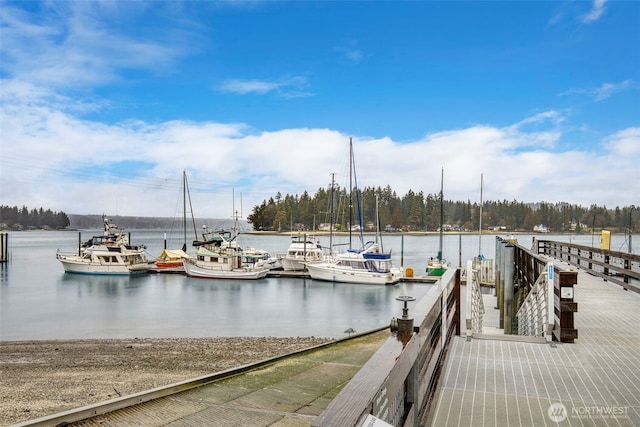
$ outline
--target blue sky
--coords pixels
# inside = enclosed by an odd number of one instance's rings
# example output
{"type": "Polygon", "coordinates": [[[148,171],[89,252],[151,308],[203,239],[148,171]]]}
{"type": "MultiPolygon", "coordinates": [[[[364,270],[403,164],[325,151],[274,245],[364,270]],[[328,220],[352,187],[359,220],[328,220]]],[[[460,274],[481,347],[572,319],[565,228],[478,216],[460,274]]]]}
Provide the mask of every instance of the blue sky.
{"type": "Polygon", "coordinates": [[[440,169],[444,167],[446,199],[479,201],[481,173],[484,177],[484,199],[560,202],[614,206],[640,205],[640,1],[313,2],[49,1],[0,1],[1,155],[0,204],[34,207],[42,206],[71,213],[175,216],[182,170],[188,170],[194,214],[204,217],[229,217],[234,207],[246,216],[254,205],[280,192],[297,194],[328,186],[333,172],[340,185],[345,185],[349,137],[353,138],[360,186],[390,186],[401,196],[408,191],[439,192],[440,169]]]}

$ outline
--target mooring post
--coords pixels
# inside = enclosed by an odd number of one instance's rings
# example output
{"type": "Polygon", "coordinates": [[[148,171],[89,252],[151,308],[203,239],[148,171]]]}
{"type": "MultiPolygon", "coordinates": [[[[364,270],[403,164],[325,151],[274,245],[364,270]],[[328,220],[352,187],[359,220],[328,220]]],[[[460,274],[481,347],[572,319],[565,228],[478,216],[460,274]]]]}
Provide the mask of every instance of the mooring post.
{"type": "Polygon", "coordinates": [[[0,233],[0,262],[7,262],[8,260],[8,233],[0,233]]]}

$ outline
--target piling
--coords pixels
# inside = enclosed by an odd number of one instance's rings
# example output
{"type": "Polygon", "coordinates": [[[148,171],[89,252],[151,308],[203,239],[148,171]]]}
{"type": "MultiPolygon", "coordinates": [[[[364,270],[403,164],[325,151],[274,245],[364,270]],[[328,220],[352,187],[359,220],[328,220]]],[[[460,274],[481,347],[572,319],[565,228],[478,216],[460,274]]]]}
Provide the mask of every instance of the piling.
{"type": "Polygon", "coordinates": [[[3,263],[8,261],[8,233],[0,233],[0,262],[4,262],[3,263]]]}

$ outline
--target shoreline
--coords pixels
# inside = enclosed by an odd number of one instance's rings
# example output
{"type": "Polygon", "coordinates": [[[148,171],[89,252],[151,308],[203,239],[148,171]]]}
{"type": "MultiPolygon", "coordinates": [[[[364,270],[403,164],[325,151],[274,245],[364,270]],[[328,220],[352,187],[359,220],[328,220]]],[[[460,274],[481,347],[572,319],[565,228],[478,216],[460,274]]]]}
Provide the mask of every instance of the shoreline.
{"type": "Polygon", "coordinates": [[[305,337],[278,338],[274,337],[219,337],[215,338],[146,338],[0,341],[0,371],[2,378],[0,389],[0,426],[5,426],[88,405],[252,363],[334,340],[327,338],[305,337]]]}

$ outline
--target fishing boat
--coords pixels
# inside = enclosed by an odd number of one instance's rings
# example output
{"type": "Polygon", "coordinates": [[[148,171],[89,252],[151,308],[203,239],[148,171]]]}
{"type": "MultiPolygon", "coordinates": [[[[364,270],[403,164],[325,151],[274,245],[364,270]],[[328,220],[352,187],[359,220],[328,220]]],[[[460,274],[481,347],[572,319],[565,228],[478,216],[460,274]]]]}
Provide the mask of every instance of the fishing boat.
{"type": "Polygon", "coordinates": [[[443,257],[443,230],[444,224],[443,189],[443,170],[442,168],[441,177],[441,186],[439,198],[440,200],[440,214],[439,237],[439,249],[436,257],[429,260],[427,264],[426,272],[428,276],[442,276],[449,267],[448,263],[443,257]]]}
{"type": "Polygon", "coordinates": [[[288,271],[302,271],[306,269],[306,263],[314,263],[326,260],[325,252],[319,241],[312,235],[298,233],[297,235],[291,237],[291,241],[286,253],[279,257],[283,270],[288,271]]]}
{"type": "Polygon", "coordinates": [[[103,235],[93,237],[79,247],[78,253],[63,253],[58,250],[55,257],[60,261],[65,271],[71,273],[114,275],[131,275],[149,272],[150,266],[145,254],[146,246],[130,244],[129,239],[124,230],[109,222],[107,218],[103,216],[103,235]]]}
{"type": "MultiPolygon", "coordinates": [[[[350,184],[352,173],[356,188],[351,187],[351,193],[355,194],[358,219],[359,240],[362,246],[356,250],[352,248],[343,253],[335,255],[332,260],[316,263],[304,263],[312,279],[336,282],[379,285],[390,285],[399,282],[403,276],[402,269],[393,266],[391,254],[383,251],[382,244],[371,241],[364,243],[362,221],[362,215],[353,159],[353,144],[350,138],[350,184]]],[[[377,218],[377,233],[379,234],[379,222],[377,218]]],[[[376,214],[378,212],[376,200],[376,214]]]]}
{"type": "Polygon", "coordinates": [[[188,258],[186,242],[187,240],[187,201],[188,201],[191,214],[191,219],[193,224],[194,238],[197,239],[197,235],[191,202],[190,194],[187,179],[186,171],[183,171],[183,215],[182,222],[183,244],[181,249],[166,249],[166,232],[165,235],[165,247],[162,253],[153,261],[152,270],[158,273],[184,273],[183,258],[188,258]]]}

